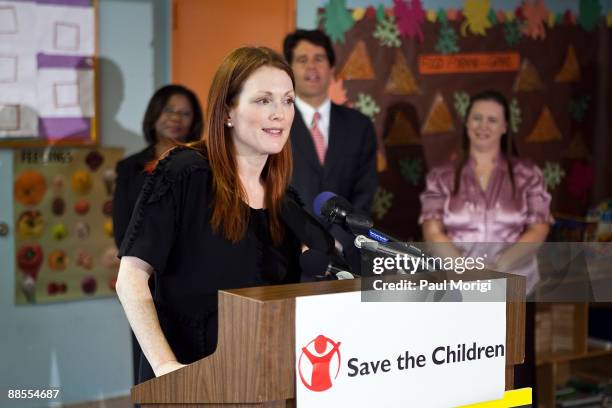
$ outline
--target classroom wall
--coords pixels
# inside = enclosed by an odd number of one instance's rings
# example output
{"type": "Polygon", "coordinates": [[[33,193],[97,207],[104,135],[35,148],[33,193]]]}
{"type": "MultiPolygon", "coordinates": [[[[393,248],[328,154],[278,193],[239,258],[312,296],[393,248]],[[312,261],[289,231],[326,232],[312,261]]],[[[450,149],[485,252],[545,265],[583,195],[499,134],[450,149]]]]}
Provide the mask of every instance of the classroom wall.
{"type": "MultiPolygon", "coordinates": [[[[119,303],[115,298],[69,302],[58,304],[15,307],[14,302],[15,270],[12,219],[12,158],[13,150],[0,150],[0,220],[12,226],[10,236],[0,238],[0,360],[2,364],[0,371],[0,406],[11,406],[4,391],[13,388],[43,388],[51,386],[61,388],[61,403],[70,403],[104,399],[127,394],[132,383],[132,365],[129,327],[119,303]]],[[[102,145],[125,147],[127,154],[140,150],[144,145],[140,130],[140,122],[147,102],[154,90],[169,80],[169,24],[170,16],[169,3],[165,0],[100,0],[98,29],[100,65],[100,134],[102,145]]],[[[49,405],[42,402],[19,402],[20,407],[40,407],[49,405]]]]}

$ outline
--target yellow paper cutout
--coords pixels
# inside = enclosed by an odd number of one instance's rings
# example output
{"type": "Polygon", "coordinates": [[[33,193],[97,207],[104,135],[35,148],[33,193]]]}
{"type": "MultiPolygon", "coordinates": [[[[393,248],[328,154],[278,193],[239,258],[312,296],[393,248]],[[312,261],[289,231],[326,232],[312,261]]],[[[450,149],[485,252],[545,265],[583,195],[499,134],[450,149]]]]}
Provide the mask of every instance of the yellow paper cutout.
{"type": "Polygon", "coordinates": [[[439,91],[435,97],[424,124],[422,133],[425,134],[449,132],[454,131],[454,126],[452,117],[447,105],[443,97],[439,91]]]}
{"type": "Polygon", "coordinates": [[[347,96],[346,89],[344,86],[343,80],[340,78],[336,78],[332,76],[328,90],[328,95],[331,101],[339,105],[342,105],[346,103],[348,99],[347,96]]]}
{"type": "Polygon", "coordinates": [[[421,141],[419,135],[410,121],[402,111],[398,111],[395,116],[390,130],[385,139],[385,145],[390,146],[403,146],[421,144],[421,141]]]}
{"type": "Polygon", "coordinates": [[[519,72],[516,77],[514,85],[514,92],[526,92],[538,90],[542,89],[543,85],[540,76],[535,67],[531,64],[527,58],[524,58],[520,68],[519,72]]]}
{"type": "Polygon", "coordinates": [[[360,40],[356,44],[340,72],[339,77],[345,80],[360,80],[375,79],[375,74],[364,40],[360,40]]]}
{"type": "Polygon", "coordinates": [[[485,36],[487,29],[491,27],[491,23],[488,17],[490,9],[490,0],[466,0],[464,4],[463,13],[466,20],[461,25],[461,33],[463,37],[467,35],[466,30],[469,29],[472,34],[485,36]]]}
{"type": "Polygon", "coordinates": [[[429,9],[431,10],[427,10],[426,17],[429,22],[435,23],[435,22],[437,18],[437,11],[433,10],[429,9]]]}
{"type": "Polygon", "coordinates": [[[555,13],[551,11],[549,14],[547,21],[547,24],[549,28],[550,29],[554,28],[554,27],[556,23],[556,17],[555,13]]]}
{"type": "Polygon", "coordinates": [[[513,10],[507,10],[509,11],[505,11],[505,20],[509,22],[514,21],[515,17],[515,14],[513,10]]]}
{"type": "Polygon", "coordinates": [[[384,92],[388,94],[399,95],[411,95],[419,92],[419,89],[416,83],[416,81],[401,51],[397,49],[394,63],[392,65],[388,80],[385,86],[384,92]]]}
{"type": "Polygon", "coordinates": [[[608,27],[612,27],[612,11],[608,12],[608,13],[606,17],[607,25],[608,27]]]}
{"type": "Polygon", "coordinates": [[[555,82],[572,82],[579,81],[581,76],[580,73],[580,68],[578,63],[573,45],[569,45],[568,49],[563,66],[555,78],[555,82]]]}
{"type": "Polygon", "coordinates": [[[559,140],[563,139],[561,133],[555,122],[553,117],[548,107],[545,105],[532,131],[526,139],[527,142],[545,142],[559,140]]]}
{"type": "Polygon", "coordinates": [[[591,156],[590,152],[588,148],[584,142],[580,133],[576,133],[574,137],[570,143],[568,148],[565,154],[565,157],[578,160],[583,159],[587,159],[591,156]]]}
{"type": "Polygon", "coordinates": [[[377,172],[381,173],[382,172],[386,171],[388,169],[388,165],[385,153],[380,151],[377,151],[377,172]]]}
{"type": "Polygon", "coordinates": [[[366,13],[366,9],[362,7],[361,7],[353,10],[352,17],[354,21],[360,21],[364,17],[366,13]]]}

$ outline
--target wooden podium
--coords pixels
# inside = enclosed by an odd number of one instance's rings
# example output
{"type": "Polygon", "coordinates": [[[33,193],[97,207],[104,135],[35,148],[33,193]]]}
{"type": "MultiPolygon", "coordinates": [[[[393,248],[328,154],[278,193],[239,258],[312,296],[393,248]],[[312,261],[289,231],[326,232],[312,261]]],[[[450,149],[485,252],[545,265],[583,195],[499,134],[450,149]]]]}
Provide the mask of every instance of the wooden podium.
{"type": "MultiPolygon", "coordinates": [[[[144,407],[170,407],[174,408],[202,406],[207,407],[295,407],[295,297],[358,291],[362,290],[359,278],[354,280],[330,281],[219,291],[219,325],[218,346],[213,354],[184,368],[135,386],[132,390],[132,401],[144,407]]],[[[523,277],[490,271],[453,276],[465,280],[507,278],[506,349],[506,391],[513,388],[514,365],[522,363],[524,357],[525,281],[523,277]]],[[[439,280],[445,276],[437,273],[403,276],[402,279],[419,279],[439,280]]]]}

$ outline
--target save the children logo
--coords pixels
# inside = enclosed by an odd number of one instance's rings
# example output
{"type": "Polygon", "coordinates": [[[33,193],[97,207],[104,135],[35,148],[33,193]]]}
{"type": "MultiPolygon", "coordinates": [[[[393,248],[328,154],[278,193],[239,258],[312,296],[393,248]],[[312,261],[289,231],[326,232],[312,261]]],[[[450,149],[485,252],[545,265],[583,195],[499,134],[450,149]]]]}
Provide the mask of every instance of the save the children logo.
{"type": "Polygon", "coordinates": [[[332,387],[332,367],[337,367],[336,371],[333,378],[336,379],[339,373],[341,364],[341,359],[340,348],[341,342],[337,342],[321,334],[320,334],[303,347],[298,362],[298,371],[302,382],[307,389],[317,392],[325,391],[332,387]]]}

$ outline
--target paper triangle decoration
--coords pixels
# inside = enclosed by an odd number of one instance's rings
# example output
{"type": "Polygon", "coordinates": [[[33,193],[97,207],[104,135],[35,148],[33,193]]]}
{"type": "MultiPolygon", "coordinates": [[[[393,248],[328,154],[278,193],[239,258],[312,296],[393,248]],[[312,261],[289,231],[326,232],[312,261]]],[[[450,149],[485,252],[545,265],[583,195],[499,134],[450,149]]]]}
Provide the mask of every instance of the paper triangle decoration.
{"type": "Polygon", "coordinates": [[[441,94],[438,92],[435,97],[424,124],[422,134],[450,132],[455,130],[452,117],[447,105],[444,100],[441,94]]]}
{"type": "Polygon", "coordinates": [[[533,129],[526,139],[527,142],[546,142],[550,141],[561,140],[562,136],[560,131],[556,124],[548,107],[545,105],[533,129]]]}
{"type": "Polygon", "coordinates": [[[330,97],[331,101],[339,105],[344,105],[348,100],[347,96],[347,92],[343,84],[343,80],[339,78],[337,79],[332,76],[328,90],[328,96],[330,97]]]}
{"type": "Polygon", "coordinates": [[[564,156],[568,158],[577,160],[586,159],[590,158],[590,152],[588,148],[584,142],[580,133],[576,133],[569,145],[569,146],[564,156]]]}
{"type": "Polygon", "coordinates": [[[397,50],[394,63],[392,65],[388,80],[385,86],[384,92],[388,94],[397,95],[411,95],[419,92],[414,76],[409,68],[405,58],[401,51],[397,50]]]}
{"type": "Polygon", "coordinates": [[[374,79],[375,75],[371,60],[364,41],[360,39],[351,52],[348,58],[340,72],[339,77],[345,80],[363,80],[374,79]]]}
{"type": "Polygon", "coordinates": [[[567,52],[563,66],[555,78],[555,82],[572,82],[580,80],[580,70],[578,62],[576,56],[574,48],[572,45],[570,45],[567,52]]]}
{"type": "Polygon", "coordinates": [[[413,125],[403,112],[398,111],[395,116],[390,130],[386,136],[385,143],[388,146],[403,146],[417,144],[421,144],[419,136],[413,125]]]}
{"type": "Polygon", "coordinates": [[[386,171],[388,167],[388,165],[385,153],[380,151],[377,151],[377,172],[381,173],[382,172],[386,171]]]}
{"type": "Polygon", "coordinates": [[[543,85],[539,74],[536,69],[533,65],[528,59],[524,58],[519,71],[516,77],[514,85],[514,92],[526,92],[538,90],[542,89],[543,85]]]}

